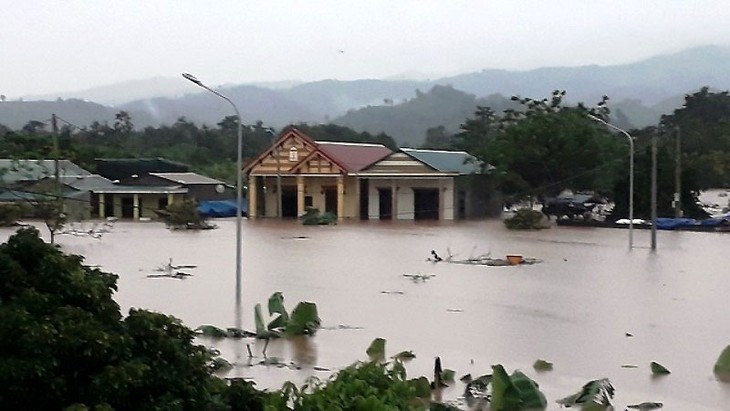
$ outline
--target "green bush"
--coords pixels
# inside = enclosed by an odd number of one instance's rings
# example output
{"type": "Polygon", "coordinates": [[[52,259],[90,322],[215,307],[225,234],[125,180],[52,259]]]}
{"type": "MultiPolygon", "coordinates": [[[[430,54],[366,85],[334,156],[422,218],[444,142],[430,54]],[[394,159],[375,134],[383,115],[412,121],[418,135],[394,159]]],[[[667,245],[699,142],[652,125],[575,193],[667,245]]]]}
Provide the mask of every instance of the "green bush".
{"type": "Polygon", "coordinates": [[[317,208],[308,207],[306,211],[302,218],[302,225],[324,225],[335,224],[337,219],[336,215],[330,212],[321,213],[317,208]]]}
{"type": "Polygon", "coordinates": [[[9,203],[5,204],[0,204],[0,226],[12,226],[19,219],[30,212],[30,206],[24,203],[9,203]]]}
{"type": "Polygon", "coordinates": [[[0,409],[7,410],[45,409],[60,410],[67,408],[79,410],[89,409],[152,410],[166,409],[187,410],[231,410],[231,401],[236,401],[239,409],[262,409],[261,395],[248,395],[249,389],[238,384],[230,385],[213,375],[210,366],[211,356],[205,347],[193,344],[195,334],[177,319],[163,314],[134,309],[124,318],[112,297],[118,276],[82,265],[82,257],[63,254],[58,248],[42,242],[35,227],[20,230],[0,247],[0,359],[0,409]]]}
{"type": "Polygon", "coordinates": [[[544,215],[539,211],[528,208],[523,208],[515,211],[513,216],[504,220],[505,225],[509,229],[516,229],[533,230],[547,228],[549,227],[543,223],[544,215]]]}
{"type": "Polygon", "coordinates": [[[206,229],[211,227],[203,217],[202,218],[197,209],[197,203],[192,200],[186,199],[182,201],[178,201],[168,205],[165,213],[162,214],[165,221],[168,227],[176,229],[206,229]]]}

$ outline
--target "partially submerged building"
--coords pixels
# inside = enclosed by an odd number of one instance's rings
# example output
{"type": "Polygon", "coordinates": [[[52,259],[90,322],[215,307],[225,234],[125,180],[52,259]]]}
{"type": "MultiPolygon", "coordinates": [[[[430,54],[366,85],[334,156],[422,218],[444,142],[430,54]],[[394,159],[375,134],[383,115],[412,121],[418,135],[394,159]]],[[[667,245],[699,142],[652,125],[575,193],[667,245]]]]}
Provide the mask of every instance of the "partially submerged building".
{"type": "Polygon", "coordinates": [[[244,168],[248,181],[249,217],[299,217],[310,207],[336,214],[338,219],[357,218],[361,219],[406,220],[418,219],[447,220],[458,218],[473,218],[497,215],[501,212],[501,201],[489,174],[490,168],[482,164],[466,152],[437,150],[405,149],[395,152],[381,144],[332,142],[316,141],[295,127],[287,127],[270,146],[244,168]]]}

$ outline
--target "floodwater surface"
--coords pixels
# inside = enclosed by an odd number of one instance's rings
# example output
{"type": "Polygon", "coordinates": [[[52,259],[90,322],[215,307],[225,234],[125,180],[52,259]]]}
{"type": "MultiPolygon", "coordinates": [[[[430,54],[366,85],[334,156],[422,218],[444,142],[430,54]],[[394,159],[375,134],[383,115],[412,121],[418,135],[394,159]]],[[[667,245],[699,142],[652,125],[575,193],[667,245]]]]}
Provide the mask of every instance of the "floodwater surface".
{"type": "MultiPolygon", "coordinates": [[[[721,351],[730,343],[730,266],[727,253],[730,233],[658,232],[658,251],[649,250],[649,230],[634,230],[634,250],[628,250],[628,230],[555,227],[540,231],[508,231],[500,220],[422,223],[412,222],[348,222],[334,226],[303,226],[297,221],[243,220],[242,315],[244,329],[254,329],[253,306],[260,302],[264,308],[271,293],[281,290],[289,311],[302,300],[316,302],[323,327],[314,337],[271,342],[266,354],[297,365],[299,369],[257,365],[263,358],[261,340],[199,340],[222,350],[222,356],[237,365],[226,375],[253,378],[259,388],[277,388],[288,379],[300,384],[313,375],[326,379],[329,372],[367,358],[365,350],[375,337],[386,338],[387,356],[411,349],[417,357],[407,364],[409,377],[432,376],[434,358],[440,355],[443,367],[455,370],[457,376],[488,374],[493,364],[503,364],[509,373],[518,368],[539,383],[549,402],[548,409],[559,409],[555,400],[577,392],[588,380],[608,377],[616,388],[615,409],[646,401],[663,402],[665,410],[730,410],[730,385],[716,381],[711,370],[721,351]],[[428,262],[431,250],[460,259],[487,254],[498,259],[512,253],[542,260],[539,264],[501,267],[428,262]],[[657,361],[672,371],[669,376],[651,377],[650,362],[657,361]],[[539,358],[554,363],[554,371],[537,373],[531,366],[539,358]],[[434,275],[424,281],[413,281],[404,274],[434,275]],[[246,344],[250,345],[254,358],[248,358],[246,344]]],[[[85,256],[85,263],[119,275],[116,299],[125,314],[132,307],[149,309],[176,316],[192,329],[205,323],[227,328],[236,325],[235,284],[235,220],[217,220],[218,229],[203,231],[170,231],[159,223],[119,222],[100,239],[63,235],[58,241],[66,252],[85,256]],[[173,264],[198,265],[185,280],[146,277],[172,258],[173,264]]],[[[464,385],[457,382],[443,393],[447,400],[462,396],[464,385]]],[[[5,228],[0,233],[3,240],[13,231],[5,228]]]]}

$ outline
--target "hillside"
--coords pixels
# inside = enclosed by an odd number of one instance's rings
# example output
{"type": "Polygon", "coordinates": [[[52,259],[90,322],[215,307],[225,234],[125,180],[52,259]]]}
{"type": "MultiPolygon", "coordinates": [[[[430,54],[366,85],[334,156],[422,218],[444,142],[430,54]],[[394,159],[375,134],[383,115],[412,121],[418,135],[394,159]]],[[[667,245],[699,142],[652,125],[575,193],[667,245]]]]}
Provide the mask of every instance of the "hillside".
{"type": "MultiPolygon", "coordinates": [[[[385,80],[367,79],[351,81],[326,80],[300,84],[295,83],[225,86],[218,89],[235,101],[241,112],[244,123],[251,124],[259,121],[276,128],[297,122],[317,123],[334,122],[352,127],[358,131],[387,132],[400,143],[419,144],[426,128],[441,125],[453,131],[473,112],[477,104],[488,105],[499,112],[501,101],[513,95],[537,98],[547,97],[555,89],[567,90],[567,103],[583,102],[590,106],[604,95],[610,96],[610,106],[625,123],[623,127],[641,127],[655,123],[662,114],[667,114],[682,104],[683,96],[705,86],[718,90],[730,90],[730,77],[725,75],[730,69],[730,47],[708,46],[700,47],[669,55],[657,56],[631,64],[611,66],[549,67],[526,71],[488,70],[433,80],[385,80]]],[[[17,129],[31,120],[43,121],[55,113],[78,125],[87,125],[94,120],[111,122],[119,110],[129,111],[136,127],[155,126],[174,123],[180,116],[199,124],[214,125],[233,111],[227,103],[179,78],[180,88],[166,79],[159,85],[163,96],[130,101],[111,107],[71,98],[73,93],[60,94],[66,100],[48,101],[0,102],[0,123],[17,129]],[[188,90],[182,96],[179,90],[188,90]]],[[[122,101],[124,96],[150,95],[136,90],[134,84],[128,82],[124,94],[116,84],[107,89],[95,88],[93,92],[108,101],[122,101]]]]}

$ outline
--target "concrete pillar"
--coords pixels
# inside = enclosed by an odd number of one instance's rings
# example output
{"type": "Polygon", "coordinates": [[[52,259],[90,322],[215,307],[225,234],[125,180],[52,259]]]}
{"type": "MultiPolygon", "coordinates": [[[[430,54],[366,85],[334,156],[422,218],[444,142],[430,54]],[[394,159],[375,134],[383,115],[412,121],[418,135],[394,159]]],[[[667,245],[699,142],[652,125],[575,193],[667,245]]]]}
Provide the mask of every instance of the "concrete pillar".
{"type": "Polygon", "coordinates": [[[304,177],[298,174],[296,178],[297,186],[297,216],[299,217],[303,215],[305,211],[305,205],[304,198],[305,196],[304,177]]]}
{"type": "Polygon", "coordinates": [[[337,220],[344,220],[344,178],[341,174],[337,178],[337,220]]]}
{"type": "Polygon", "coordinates": [[[140,216],[139,197],[138,193],[134,193],[133,196],[133,219],[135,220],[139,220],[140,216]]]}
{"type": "Polygon", "coordinates": [[[172,204],[174,199],[174,195],[172,193],[168,193],[167,197],[168,201],[167,200],[168,205],[172,204]]]}
{"type": "Polygon", "coordinates": [[[132,198],[132,216],[135,220],[139,220],[139,194],[135,193],[134,192],[134,196],[132,198]]]}
{"type": "Polygon", "coordinates": [[[105,211],[105,194],[101,193],[98,196],[99,200],[98,209],[100,218],[106,218],[105,211]]]}
{"type": "Polygon", "coordinates": [[[392,202],[391,209],[392,207],[391,218],[393,220],[397,220],[398,218],[398,203],[397,199],[398,191],[396,184],[396,180],[391,180],[391,192],[392,202]]]}
{"type": "Polygon", "coordinates": [[[257,200],[257,178],[254,176],[249,176],[248,183],[248,219],[255,219],[257,216],[257,206],[256,208],[257,200]]]}
{"type": "Polygon", "coordinates": [[[439,179],[439,187],[438,196],[439,194],[438,205],[439,208],[438,213],[438,220],[444,220],[445,214],[445,204],[446,186],[443,179],[439,179]]]}

